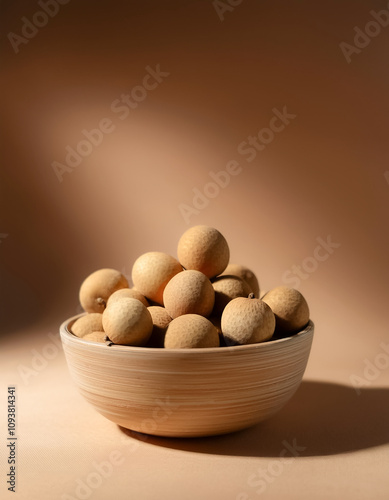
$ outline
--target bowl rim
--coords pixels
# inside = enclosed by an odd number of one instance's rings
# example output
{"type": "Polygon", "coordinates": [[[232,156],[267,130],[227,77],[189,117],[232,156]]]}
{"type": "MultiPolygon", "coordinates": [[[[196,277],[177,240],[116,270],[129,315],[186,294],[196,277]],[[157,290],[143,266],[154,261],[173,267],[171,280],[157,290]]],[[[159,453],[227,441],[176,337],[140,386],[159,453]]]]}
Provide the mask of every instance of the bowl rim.
{"type": "MultiPolygon", "coordinates": [[[[110,350],[131,352],[133,353],[148,352],[152,353],[159,352],[161,356],[166,355],[175,355],[171,353],[196,355],[200,353],[202,354],[219,352],[246,351],[261,349],[261,351],[277,344],[293,343],[305,336],[312,336],[314,331],[314,323],[310,318],[309,321],[303,329],[292,335],[279,339],[256,343],[251,344],[219,347],[195,348],[169,349],[140,346],[132,346],[113,344],[109,345],[110,350]]],[[[65,336],[75,343],[87,345],[93,344],[96,348],[107,349],[108,344],[84,339],[73,334],[70,330],[69,325],[76,320],[88,314],[84,312],[66,319],[60,326],[60,330],[61,342],[65,336]]]]}

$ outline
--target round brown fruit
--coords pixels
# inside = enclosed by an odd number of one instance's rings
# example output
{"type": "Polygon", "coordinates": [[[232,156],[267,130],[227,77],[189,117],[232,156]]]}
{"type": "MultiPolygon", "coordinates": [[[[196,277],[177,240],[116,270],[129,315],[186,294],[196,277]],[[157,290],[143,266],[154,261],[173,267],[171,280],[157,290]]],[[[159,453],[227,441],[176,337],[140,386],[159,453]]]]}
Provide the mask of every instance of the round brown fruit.
{"type": "Polygon", "coordinates": [[[275,318],[273,313],[269,306],[259,299],[239,297],[230,301],[225,308],[222,315],[221,322],[222,333],[227,345],[242,345],[263,342],[270,339],[274,333],[275,325],[275,318]]]}
{"type": "Polygon", "coordinates": [[[149,303],[143,294],[142,294],[137,290],[133,288],[124,288],[119,290],[118,290],[112,294],[109,298],[107,302],[107,306],[116,300],[120,298],[126,297],[127,298],[134,298],[140,301],[147,307],[150,305],[149,303]]]}
{"type": "Polygon", "coordinates": [[[276,335],[286,335],[296,333],[306,326],[309,320],[310,314],[308,305],[303,295],[298,290],[284,286],[279,286],[269,291],[263,296],[262,300],[271,307],[276,319],[276,335]]]}
{"type": "Polygon", "coordinates": [[[166,332],[164,345],[166,349],[198,348],[217,347],[220,345],[219,336],[215,327],[208,319],[202,316],[194,314],[187,314],[173,319],[169,325],[166,332]]]}
{"type": "Polygon", "coordinates": [[[101,343],[105,343],[107,338],[107,336],[105,332],[99,331],[93,331],[95,332],[89,333],[82,338],[85,340],[92,341],[101,343]]]}
{"type": "Polygon", "coordinates": [[[236,276],[244,280],[250,287],[256,298],[260,298],[260,289],[258,280],[255,274],[250,269],[243,265],[230,263],[221,275],[231,275],[236,276]]]}
{"type": "Polygon", "coordinates": [[[133,298],[121,298],[110,304],[103,313],[103,324],[104,330],[111,341],[115,344],[138,346],[142,346],[146,344],[151,334],[153,326],[151,315],[147,308],[138,300],[133,298]]]}
{"type": "Polygon", "coordinates": [[[214,290],[210,281],[204,274],[199,271],[193,270],[188,270],[178,274],[171,279],[164,290],[163,299],[164,305],[169,315],[173,318],[187,314],[198,314],[206,317],[210,315],[214,305],[215,295],[214,290]]]}
{"type": "Polygon", "coordinates": [[[82,337],[95,331],[99,331],[103,330],[102,321],[102,313],[89,313],[77,319],[71,328],[72,333],[78,337],[82,338],[82,337]]]}
{"type": "Polygon", "coordinates": [[[224,276],[219,276],[213,280],[212,285],[215,292],[215,302],[213,310],[213,314],[221,314],[227,304],[233,299],[239,297],[248,297],[252,291],[248,284],[242,279],[236,276],[222,275],[224,276]]]}
{"type": "Polygon", "coordinates": [[[128,284],[127,280],[119,271],[109,268],[105,268],[96,271],[91,274],[85,279],[81,285],[79,293],[79,298],[81,305],[86,312],[97,312],[102,313],[106,307],[107,300],[112,293],[122,288],[128,288],[128,284]]]}
{"type": "Polygon", "coordinates": [[[163,305],[163,292],[167,283],[171,280],[171,278],[183,270],[181,265],[174,257],[162,252],[147,252],[139,257],[135,262],[132,269],[132,280],[135,288],[148,299],[152,300],[158,304],[163,305]]]}
{"type": "Polygon", "coordinates": [[[199,225],[190,228],[182,235],[178,243],[177,253],[178,259],[184,268],[188,270],[197,270],[205,274],[208,278],[212,278],[222,273],[225,269],[229,261],[230,254],[227,242],[223,235],[215,228],[203,225],[199,225]]]}
{"type": "Polygon", "coordinates": [[[150,337],[147,343],[147,347],[151,347],[160,348],[164,347],[164,340],[167,328],[172,319],[164,307],[158,306],[151,306],[147,308],[151,315],[153,323],[153,329],[150,337]]]}

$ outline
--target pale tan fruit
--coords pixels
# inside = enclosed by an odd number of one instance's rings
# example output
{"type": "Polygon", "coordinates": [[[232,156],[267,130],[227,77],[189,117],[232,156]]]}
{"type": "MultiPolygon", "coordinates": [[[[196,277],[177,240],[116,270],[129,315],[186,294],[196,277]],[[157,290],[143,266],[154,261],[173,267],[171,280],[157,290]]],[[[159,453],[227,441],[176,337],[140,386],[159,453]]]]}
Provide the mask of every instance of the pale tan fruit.
{"type": "Polygon", "coordinates": [[[213,314],[221,314],[227,304],[233,299],[239,297],[248,297],[252,290],[246,281],[236,276],[223,275],[214,279],[212,283],[215,293],[215,302],[213,310],[213,314]]]}
{"type": "Polygon", "coordinates": [[[119,298],[127,297],[128,298],[134,298],[141,301],[145,306],[145,307],[149,307],[149,303],[145,297],[144,295],[143,295],[137,290],[133,288],[123,288],[119,290],[118,290],[112,294],[109,298],[107,302],[107,306],[111,303],[119,298]]]}
{"type": "Polygon", "coordinates": [[[79,298],[81,305],[86,312],[103,312],[106,306],[107,301],[110,295],[121,288],[128,288],[128,284],[127,279],[118,271],[113,269],[105,268],[96,271],[89,275],[83,282],[80,287],[79,298]]]}
{"type": "Polygon", "coordinates": [[[166,285],[172,277],[183,271],[181,264],[174,257],[162,252],[147,252],[139,257],[135,262],[132,269],[132,280],[135,288],[148,299],[150,299],[160,305],[163,305],[163,292],[166,285]]]}
{"type": "Polygon", "coordinates": [[[221,320],[222,332],[227,345],[242,345],[263,342],[271,338],[275,329],[275,317],[270,307],[261,300],[258,299],[254,298],[244,298],[242,297],[231,300],[224,309],[221,320]]]}
{"type": "Polygon", "coordinates": [[[255,274],[250,269],[243,265],[230,263],[226,268],[222,274],[223,275],[232,275],[237,276],[247,282],[250,287],[256,298],[260,298],[260,289],[258,280],[255,274]]]}
{"type": "Polygon", "coordinates": [[[105,332],[99,331],[94,331],[96,332],[89,333],[82,338],[85,340],[87,340],[101,343],[105,343],[107,338],[107,334],[105,332]]]}
{"type": "Polygon", "coordinates": [[[289,334],[297,332],[307,325],[310,314],[308,305],[304,297],[298,290],[284,286],[279,286],[267,292],[262,300],[270,306],[276,318],[276,330],[277,334],[289,334]]]}
{"type": "Polygon", "coordinates": [[[151,315],[153,323],[153,329],[150,337],[147,343],[147,347],[151,347],[160,348],[164,347],[164,340],[166,331],[168,326],[172,319],[164,307],[158,306],[151,306],[147,308],[151,315]]]}
{"type": "Polygon", "coordinates": [[[111,341],[115,344],[138,346],[142,346],[146,344],[151,334],[153,326],[151,315],[147,308],[138,300],[133,298],[120,298],[111,303],[105,310],[102,317],[104,330],[111,341]]]}
{"type": "Polygon", "coordinates": [[[166,332],[164,346],[168,349],[197,348],[220,347],[219,336],[215,327],[208,319],[202,316],[194,314],[186,314],[173,319],[169,325],[166,332]]]}
{"type": "Polygon", "coordinates": [[[229,261],[230,254],[227,242],[223,235],[217,229],[204,225],[199,225],[190,228],[182,235],[178,243],[177,253],[178,259],[184,268],[188,270],[199,270],[209,278],[212,278],[222,273],[225,269],[229,261]]]}
{"type": "Polygon", "coordinates": [[[214,305],[215,295],[211,282],[204,274],[199,271],[193,270],[188,270],[178,274],[171,279],[164,290],[163,297],[164,305],[169,315],[173,318],[186,314],[198,314],[206,317],[211,314],[214,305]]]}
{"type": "Polygon", "coordinates": [[[82,337],[95,331],[99,331],[103,330],[102,321],[102,313],[89,313],[77,319],[71,328],[72,333],[78,337],[82,337]]]}

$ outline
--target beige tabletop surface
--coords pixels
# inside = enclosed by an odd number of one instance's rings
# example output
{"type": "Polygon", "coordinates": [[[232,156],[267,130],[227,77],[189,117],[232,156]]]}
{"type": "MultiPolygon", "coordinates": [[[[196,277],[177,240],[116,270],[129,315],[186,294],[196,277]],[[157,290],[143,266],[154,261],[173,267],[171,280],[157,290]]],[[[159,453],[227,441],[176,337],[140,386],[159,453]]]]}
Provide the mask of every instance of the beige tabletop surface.
{"type": "MultiPolygon", "coordinates": [[[[377,358],[376,363],[386,365],[385,370],[371,368],[371,383],[364,374],[365,360],[373,361],[378,354],[386,351],[355,339],[341,340],[321,315],[317,315],[316,332],[310,359],[302,384],[290,402],[271,419],[246,430],[224,436],[187,439],[153,437],[124,430],[100,415],[80,395],[69,375],[55,323],[24,330],[26,335],[23,347],[13,339],[2,350],[2,400],[6,402],[8,386],[16,386],[17,400],[17,478],[16,495],[6,494],[1,498],[42,499],[104,498],[177,499],[208,498],[246,500],[259,498],[312,499],[387,499],[389,490],[388,465],[389,437],[389,376],[388,372],[389,354],[377,358]],[[354,374],[356,382],[349,381],[354,374]]],[[[1,404],[3,450],[2,454],[2,490],[6,490],[4,477],[6,436],[6,404],[1,404]]]]}
{"type": "Polygon", "coordinates": [[[6,0],[0,3],[2,84],[0,256],[1,327],[0,348],[0,498],[39,500],[89,499],[186,500],[324,499],[383,500],[389,499],[389,222],[388,111],[389,3],[379,0],[358,1],[150,0],[144,1],[6,0]],[[256,273],[263,291],[282,284],[299,289],[307,299],[315,329],[312,349],[302,384],[292,399],[273,418],[243,431],[224,436],[192,439],[159,438],[127,431],[102,417],[82,398],[69,374],[58,333],[62,321],[81,312],[77,294],[82,280],[97,268],[116,268],[130,279],[132,264],[139,255],[152,249],[176,255],[178,238],[190,225],[205,224],[219,229],[229,242],[231,262],[244,264],[256,273]],[[7,423],[8,386],[16,390],[16,450],[11,449],[7,423]],[[7,477],[11,450],[16,454],[16,492],[8,491],[7,477]]]}

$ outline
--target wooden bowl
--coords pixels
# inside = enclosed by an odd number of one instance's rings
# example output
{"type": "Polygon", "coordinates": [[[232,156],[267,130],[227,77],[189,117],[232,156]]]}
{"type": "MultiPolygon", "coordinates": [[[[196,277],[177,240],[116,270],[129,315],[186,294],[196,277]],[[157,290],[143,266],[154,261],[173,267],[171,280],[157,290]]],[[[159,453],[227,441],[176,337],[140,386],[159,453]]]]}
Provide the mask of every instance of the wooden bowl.
{"type": "Polygon", "coordinates": [[[224,434],[251,426],[271,416],[281,409],[296,391],[302,379],[308,360],[315,327],[311,321],[303,331],[283,339],[242,346],[175,350],[111,345],[87,341],[73,335],[70,331],[71,325],[81,314],[65,321],[60,328],[60,334],[69,370],[82,395],[99,412],[108,419],[125,428],[152,435],[176,437],[191,437],[224,434]]]}

